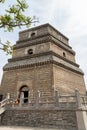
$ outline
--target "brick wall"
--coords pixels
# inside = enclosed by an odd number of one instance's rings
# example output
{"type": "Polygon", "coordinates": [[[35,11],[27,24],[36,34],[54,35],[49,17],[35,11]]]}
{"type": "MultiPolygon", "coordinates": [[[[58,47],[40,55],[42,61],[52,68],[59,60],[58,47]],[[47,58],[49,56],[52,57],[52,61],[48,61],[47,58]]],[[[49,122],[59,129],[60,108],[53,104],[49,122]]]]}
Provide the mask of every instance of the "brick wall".
{"type": "Polygon", "coordinates": [[[23,31],[19,33],[19,40],[24,40],[30,38],[31,38],[31,34],[34,32],[35,32],[35,36],[40,36],[44,34],[47,34],[48,30],[48,28],[43,26],[38,27],[34,28],[33,28],[23,31]]]}
{"type": "Polygon", "coordinates": [[[70,94],[74,93],[74,92],[76,88],[83,94],[87,93],[86,92],[83,76],[84,75],[78,74],[76,73],[71,71],[58,66],[57,65],[47,64],[48,65],[43,65],[35,67],[26,68],[22,69],[11,70],[7,71],[4,72],[1,86],[0,91],[2,93],[3,93],[5,97],[7,93],[11,93],[15,95],[17,95],[19,91],[19,90],[23,85],[27,85],[31,93],[32,89],[35,96],[38,90],[41,92],[41,96],[45,95],[44,96],[44,98],[47,94],[49,96],[53,96],[53,90],[54,88],[60,92],[60,93],[65,94],[70,94]]]}
{"type": "Polygon", "coordinates": [[[23,85],[27,85],[29,89],[30,93],[33,89],[33,93],[35,96],[38,90],[42,93],[41,94],[43,93],[41,92],[46,93],[51,96],[52,94],[53,96],[52,90],[53,92],[52,87],[52,73],[53,75],[52,69],[52,65],[50,64],[46,65],[44,65],[40,66],[27,68],[14,70],[5,71],[3,75],[2,83],[1,86],[2,86],[0,90],[4,95],[5,97],[7,93],[10,93],[16,95],[19,91],[19,90],[23,85]]]}
{"type": "Polygon", "coordinates": [[[49,43],[45,43],[34,45],[32,45],[28,47],[18,48],[20,49],[13,50],[13,58],[18,57],[23,57],[29,55],[28,52],[29,49],[33,49],[33,54],[37,54],[45,52],[48,52],[50,47],[50,43],[48,42],[49,43]]]}
{"type": "Polygon", "coordinates": [[[56,45],[52,43],[50,43],[50,50],[56,53],[56,54],[60,54],[59,55],[73,62],[75,62],[75,56],[69,52],[63,49],[56,45]],[[63,55],[63,51],[65,53],[65,57],[63,55]]]}
{"type": "Polygon", "coordinates": [[[56,128],[66,130],[77,130],[77,124],[76,115],[75,111],[65,110],[7,110],[2,116],[1,121],[1,125],[6,125],[4,126],[8,125],[11,126],[11,125],[15,126],[19,125],[17,126],[30,126],[51,128],[56,128]]]}
{"type": "Polygon", "coordinates": [[[81,92],[79,93],[86,94],[86,90],[84,80],[83,75],[78,74],[71,71],[58,66],[54,65],[53,69],[54,75],[54,83],[55,89],[59,91],[60,93],[67,94],[68,93],[69,94],[73,93],[74,95],[75,89],[77,89],[81,92]]]}

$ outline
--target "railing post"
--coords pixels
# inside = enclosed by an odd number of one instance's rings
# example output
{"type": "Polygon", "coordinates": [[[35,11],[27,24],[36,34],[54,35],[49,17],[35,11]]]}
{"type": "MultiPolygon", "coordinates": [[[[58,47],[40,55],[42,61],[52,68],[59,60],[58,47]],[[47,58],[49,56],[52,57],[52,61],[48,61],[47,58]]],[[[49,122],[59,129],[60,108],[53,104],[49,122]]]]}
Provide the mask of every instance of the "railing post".
{"type": "Polygon", "coordinates": [[[39,106],[39,102],[40,96],[40,91],[37,91],[36,100],[36,108],[40,107],[39,106]]]}
{"type": "Polygon", "coordinates": [[[7,98],[9,101],[10,97],[10,93],[7,93],[7,98]]]}
{"type": "Polygon", "coordinates": [[[59,107],[59,95],[58,91],[55,91],[55,106],[58,107],[59,107]]]}
{"type": "Polygon", "coordinates": [[[22,99],[20,97],[20,101],[19,106],[22,107],[22,99]]]}
{"type": "Polygon", "coordinates": [[[81,103],[80,98],[80,94],[78,90],[75,90],[76,100],[78,109],[79,108],[81,108],[81,103]]]}
{"type": "Polygon", "coordinates": [[[24,100],[24,93],[22,92],[20,96],[20,101],[19,106],[22,107],[24,100]]]}

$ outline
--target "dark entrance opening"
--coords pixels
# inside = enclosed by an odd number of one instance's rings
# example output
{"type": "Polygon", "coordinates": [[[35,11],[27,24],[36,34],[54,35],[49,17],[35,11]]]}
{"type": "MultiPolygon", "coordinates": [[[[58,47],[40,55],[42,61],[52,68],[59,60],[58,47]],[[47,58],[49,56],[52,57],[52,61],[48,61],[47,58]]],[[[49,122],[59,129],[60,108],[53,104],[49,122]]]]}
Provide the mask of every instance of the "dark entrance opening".
{"type": "Polygon", "coordinates": [[[2,93],[0,96],[0,103],[2,101],[3,97],[2,93]]]}
{"type": "Polygon", "coordinates": [[[23,104],[24,103],[28,103],[29,91],[27,86],[25,85],[20,88],[20,93],[19,97],[20,99],[18,100],[21,100],[23,104]]]}
{"type": "Polygon", "coordinates": [[[28,103],[28,91],[24,91],[24,103],[28,103]]]}

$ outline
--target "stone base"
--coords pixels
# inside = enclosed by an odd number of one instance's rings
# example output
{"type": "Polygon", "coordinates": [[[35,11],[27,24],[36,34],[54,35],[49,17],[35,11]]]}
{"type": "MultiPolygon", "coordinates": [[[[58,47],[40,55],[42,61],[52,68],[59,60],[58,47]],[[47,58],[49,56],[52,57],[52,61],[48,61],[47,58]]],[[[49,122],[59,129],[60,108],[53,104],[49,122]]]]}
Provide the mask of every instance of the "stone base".
{"type": "Polygon", "coordinates": [[[1,119],[1,125],[6,126],[24,126],[35,127],[50,128],[56,128],[66,130],[77,130],[77,126],[76,113],[74,110],[32,110],[24,109],[26,110],[18,109],[19,110],[13,109],[9,109],[11,110],[4,111],[6,112],[2,114],[1,119]]]}

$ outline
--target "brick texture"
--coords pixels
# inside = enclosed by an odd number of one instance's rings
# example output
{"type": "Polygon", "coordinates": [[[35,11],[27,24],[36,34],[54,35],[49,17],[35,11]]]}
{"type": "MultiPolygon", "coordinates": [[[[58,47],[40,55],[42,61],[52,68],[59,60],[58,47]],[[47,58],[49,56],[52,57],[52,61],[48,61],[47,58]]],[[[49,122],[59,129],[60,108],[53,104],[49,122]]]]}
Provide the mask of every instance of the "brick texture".
{"type": "Polygon", "coordinates": [[[66,94],[70,94],[74,93],[75,89],[78,89],[84,96],[86,93],[86,91],[83,77],[83,73],[82,71],[76,63],[75,60],[75,53],[69,45],[68,42],[68,38],[55,29],[51,26],[51,25],[48,24],[30,29],[19,33],[19,42],[18,40],[15,46],[14,44],[14,53],[12,59],[9,60],[8,64],[5,65],[4,70],[2,81],[1,85],[0,92],[3,93],[4,97],[6,97],[6,94],[9,93],[17,98],[20,88],[25,85],[27,86],[29,90],[29,94],[32,95],[31,93],[33,92],[34,98],[35,98],[37,91],[40,91],[41,96],[44,98],[47,96],[53,96],[55,90],[59,90],[59,93],[66,94]],[[27,49],[33,49],[33,53],[32,55],[28,55],[27,51],[29,50],[27,49]],[[35,32],[35,36],[33,37],[30,35],[35,32]],[[63,52],[65,53],[65,57],[64,58],[63,52]],[[43,55],[40,54],[43,53],[43,55]]]}
{"type": "Polygon", "coordinates": [[[48,64],[49,65],[44,65],[36,67],[32,67],[27,69],[27,68],[24,69],[8,71],[4,73],[2,81],[2,85],[1,90],[5,97],[7,93],[7,92],[11,94],[12,95],[17,95],[17,94],[22,86],[25,85],[27,85],[31,94],[32,90],[33,90],[33,93],[35,96],[38,90],[39,90],[41,94],[44,93],[46,94],[47,92],[48,96],[49,96],[53,95],[52,82],[52,65],[48,64]]]}
{"type": "Polygon", "coordinates": [[[7,110],[2,116],[1,124],[7,126],[5,125],[14,126],[30,126],[51,128],[56,128],[66,130],[77,130],[77,123],[75,111],[65,110],[67,111],[63,110],[25,110],[27,111],[23,110],[7,110]]]}
{"type": "Polygon", "coordinates": [[[68,94],[66,93],[70,94],[74,93],[73,94],[75,93],[75,89],[77,89],[81,92],[80,93],[84,95],[86,91],[85,86],[84,79],[82,75],[74,73],[74,72],[68,70],[63,68],[56,65],[54,65],[53,68],[54,80],[54,84],[55,90],[56,90],[60,91],[58,92],[62,94],[63,93],[64,94],[68,94]]]}

